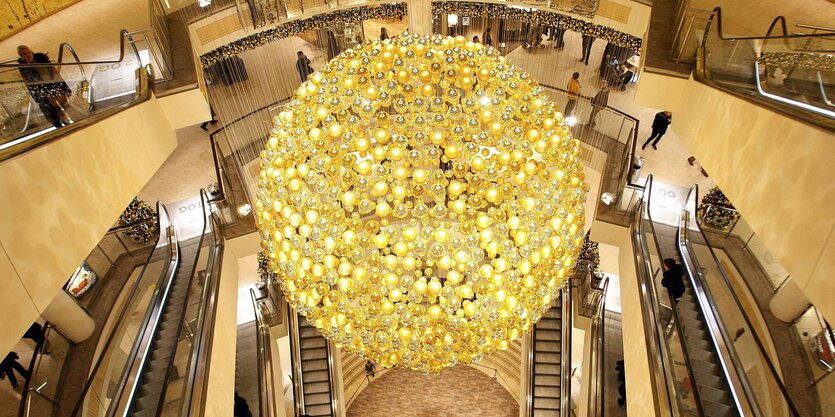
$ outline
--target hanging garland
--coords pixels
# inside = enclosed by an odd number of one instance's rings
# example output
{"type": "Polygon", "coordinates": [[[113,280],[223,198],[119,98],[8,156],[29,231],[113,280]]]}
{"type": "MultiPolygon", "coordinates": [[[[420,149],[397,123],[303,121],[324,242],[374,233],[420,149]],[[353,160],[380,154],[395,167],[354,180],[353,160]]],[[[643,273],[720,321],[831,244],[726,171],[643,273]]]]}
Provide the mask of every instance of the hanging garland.
{"type": "MultiPolygon", "coordinates": [[[[220,61],[266,44],[311,30],[374,19],[386,19],[401,18],[407,15],[406,3],[394,3],[392,4],[368,5],[326,13],[287,22],[270,29],[250,35],[220,47],[200,56],[201,65],[204,69],[220,61]]],[[[517,20],[545,26],[553,26],[574,31],[600,39],[628,49],[639,50],[642,42],[640,38],[600,25],[569,16],[550,11],[516,8],[501,4],[481,3],[460,1],[432,2],[433,15],[445,14],[460,14],[466,16],[517,20]]]]}
{"type": "Polygon", "coordinates": [[[157,228],[155,219],[157,214],[153,207],[152,207],[137,197],[135,197],[119,218],[118,226],[135,225],[122,232],[123,236],[138,244],[145,245],[149,243],[152,239],[156,237],[157,228]]]}
{"type": "Polygon", "coordinates": [[[206,68],[217,62],[275,41],[294,36],[307,31],[322,28],[359,22],[374,19],[386,19],[401,18],[407,15],[406,3],[394,3],[392,4],[368,5],[316,15],[311,17],[290,21],[273,28],[248,36],[220,47],[205,54],[200,57],[202,67],[206,68]]]}
{"type": "Polygon", "coordinates": [[[573,17],[549,11],[517,8],[502,4],[484,3],[461,1],[446,1],[444,2],[433,2],[433,15],[446,14],[456,14],[473,17],[486,17],[492,19],[516,20],[533,24],[547,26],[553,26],[578,32],[585,35],[590,35],[616,45],[637,51],[641,48],[642,39],[605,26],[599,25],[573,17]]]}
{"type": "Polygon", "coordinates": [[[272,271],[269,267],[269,257],[265,251],[260,251],[257,256],[258,263],[257,272],[261,282],[265,284],[273,283],[278,282],[278,278],[276,273],[272,271]]]}
{"type": "Polygon", "coordinates": [[[734,224],[739,219],[740,215],[721,190],[717,187],[713,187],[702,199],[697,211],[697,213],[702,222],[719,229],[725,229],[734,224]]]}
{"type": "Polygon", "coordinates": [[[600,262],[599,253],[599,243],[590,240],[590,229],[584,236],[581,251],[578,257],[577,266],[578,270],[592,271],[596,270],[600,262]]]}

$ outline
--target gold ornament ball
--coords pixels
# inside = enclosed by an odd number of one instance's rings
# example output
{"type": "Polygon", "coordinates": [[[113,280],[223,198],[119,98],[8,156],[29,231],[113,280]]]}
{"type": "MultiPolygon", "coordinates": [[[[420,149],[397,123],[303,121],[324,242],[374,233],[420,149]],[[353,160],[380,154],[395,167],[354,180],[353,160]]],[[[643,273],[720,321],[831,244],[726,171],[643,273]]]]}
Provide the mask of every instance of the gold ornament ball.
{"type": "Polygon", "coordinates": [[[475,362],[526,334],[551,306],[565,280],[570,276],[582,243],[586,186],[579,156],[580,148],[556,107],[531,77],[509,63],[497,50],[459,37],[405,35],[381,42],[373,40],[338,55],[299,88],[289,106],[278,116],[262,156],[256,213],[270,269],[276,273],[288,303],[342,348],[388,367],[399,366],[436,374],[444,367],[475,362]]]}

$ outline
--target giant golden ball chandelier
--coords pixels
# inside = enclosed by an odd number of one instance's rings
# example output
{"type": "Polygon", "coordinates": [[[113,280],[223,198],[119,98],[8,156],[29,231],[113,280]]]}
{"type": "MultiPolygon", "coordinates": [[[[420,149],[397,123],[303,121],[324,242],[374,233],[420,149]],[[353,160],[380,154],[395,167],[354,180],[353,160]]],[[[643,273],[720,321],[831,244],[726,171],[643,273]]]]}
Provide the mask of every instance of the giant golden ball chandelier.
{"type": "Polygon", "coordinates": [[[257,220],[271,271],[275,272],[288,302],[323,334],[344,349],[386,366],[402,366],[425,372],[439,372],[443,367],[475,362],[526,334],[549,308],[573,268],[582,243],[586,186],[579,157],[580,147],[556,107],[529,75],[510,64],[496,49],[455,37],[405,35],[381,42],[371,40],[334,58],[297,90],[289,106],[277,116],[262,158],[257,203],[257,220]]]}

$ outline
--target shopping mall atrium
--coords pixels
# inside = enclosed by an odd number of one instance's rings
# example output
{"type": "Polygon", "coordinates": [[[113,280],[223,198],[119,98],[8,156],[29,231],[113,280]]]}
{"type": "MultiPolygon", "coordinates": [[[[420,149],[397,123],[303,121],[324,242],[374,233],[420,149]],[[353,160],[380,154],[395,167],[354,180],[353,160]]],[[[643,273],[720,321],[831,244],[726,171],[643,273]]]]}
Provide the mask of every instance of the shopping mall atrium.
{"type": "Polygon", "coordinates": [[[835,1],[831,0],[222,0],[23,0],[0,3],[0,315],[0,417],[197,417],[835,417],[835,271],[835,1]]]}

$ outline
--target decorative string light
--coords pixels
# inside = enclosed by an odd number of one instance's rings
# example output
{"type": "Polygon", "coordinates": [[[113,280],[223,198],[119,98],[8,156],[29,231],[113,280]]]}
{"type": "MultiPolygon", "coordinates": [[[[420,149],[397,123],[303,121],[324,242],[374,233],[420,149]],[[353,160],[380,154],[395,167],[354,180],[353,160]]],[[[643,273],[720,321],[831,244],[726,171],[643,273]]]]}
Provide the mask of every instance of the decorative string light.
{"type": "MultiPolygon", "coordinates": [[[[288,21],[274,28],[253,34],[220,47],[205,54],[200,57],[202,67],[207,68],[217,62],[269,43],[312,30],[375,19],[386,19],[401,18],[407,15],[406,3],[394,3],[392,4],[367,5],[320,14],[308,18],[288,21]]],[[[554,26],[593,36],[611,43],[634,50],[640,50],[642,39],[605,26],[599,25],[573,17],[550,11],[518,8],[500,4],[457,1],[432,2],[434,16],[445,13],[471,17],[484,17],[520,21],[547,26],[554,26]]]]}
{"type": "Polygon", "coordinates": [[[443,367],[475,362],[526,334],[549,308],[566,278],[570,277],[582,244],[583,204],[588,189],[579,159],[580,145],[563,122],[563,116],[532,78],[509,63],[497,50],[457,37],[405,35],[381,42],[369,41],[336,57],[297,90],[289,107],[274,119],[274,128],[262,156],[256,212],[265,250],[289,304],[343,348],[385,366],[401,366],[425,372],[439,372],[443,367]]]}

